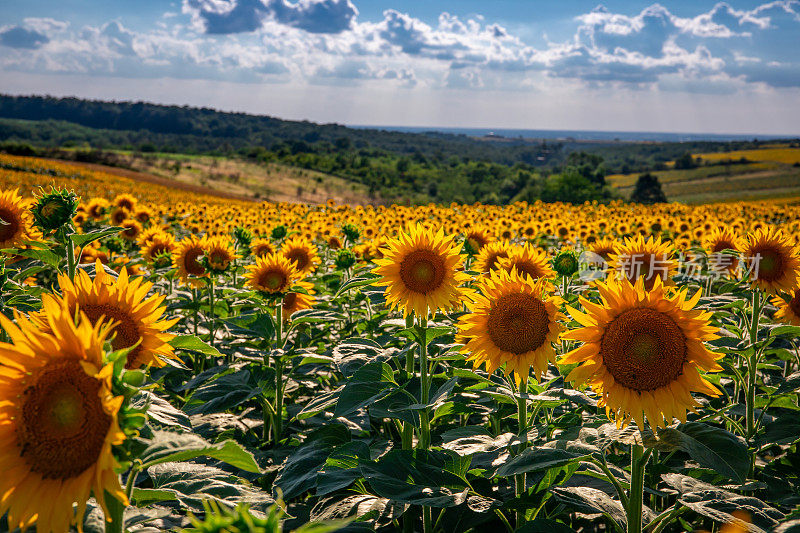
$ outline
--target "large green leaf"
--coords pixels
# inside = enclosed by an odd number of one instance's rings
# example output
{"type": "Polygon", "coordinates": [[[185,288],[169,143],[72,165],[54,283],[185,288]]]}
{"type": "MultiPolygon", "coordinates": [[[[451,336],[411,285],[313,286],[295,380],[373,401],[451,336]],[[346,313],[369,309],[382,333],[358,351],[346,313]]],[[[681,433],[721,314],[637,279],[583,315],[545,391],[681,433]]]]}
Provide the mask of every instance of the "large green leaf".
{"type": "Polygon", "coordinates": [[[349,378],[339,396],[335,410],[334,415],[338,417],[348,415],[374,402],[385,395],[397,385],[394,381],[392,368],[387,364],[382,362],[375,362],[364,365],[349,378]]]}
{"type": "Polygon", "coordinates": [[[195,389],[189,398],[185,408],[189,414],[202,414],[223,412],[238,406],[247,401],[260,395],[262,391],[254,381],[248,369],[242,369],[235,372],[229,373],[208,381],[195,389]]]}
{"type": "Polygon", "coordinates": [[[470,486],[463,477],[469,464],[452,452],[442,451],[408,450],[392,450],[376,461],[361,464],[362,474],[377,495],[404,503],[443,508],[459,505],[466,501],[470,486]]]}
{"type": "Polygon", "coordinates": [[[750,456],[746,445],[741,438],[727,431],[699,422],[691,422],[679,425],[676,429],[668,428],[660,431],[658,435],[660,442],[668,443],[684,451],[702,466],[713,469],[719,473],[739,483],[744,483],[748,475],[750,464],[750,456]]]}
{"type": "Polygon", "coordinates": [[[521,454],[513,458],[498,468],[494,473],[495,476],[502,477],[512,476],[518,474],[547,470],[551,468],[560,467],[585,459],[589,456],[570,452],[564,450],[547,448],[528,448],[521,454]]]}
{"type": "Polygon", "coordinates": [[[252,454],[230,439],[220,443],[212,444],[201,437],[191,433],[180,433],[165,431],[154,431],[153,437],[139,457],[145,468],[162,463],[186,461],[203,456],[215,459],[249,472],[261,472],[252,454]]]}
{"type": "Polygon", "coordinates": [[[216,357],[221,356],[221,353],[215,348],[209,345],[194,335],[179,335],[172,338],[169,343],[173,348],[186,350],[201,353],[208,356],[216,357]]]}
{"type": "Polygon", "coordinates": [[[322,496],[343,488],[350,486],[353,482],[361,477],[361,472],[359,468],[359,461],[370,461],[370,451],[368,445],[361,441],[353,441],[341,445],[334,449],[327,458],[324,465],[317,475],[316,496],[322,496]]]}
{"type": "Polygon", "coordinates": [[[122,227],[107,227],[93,230],[89,232],[81,234],[72,234],[71,239],[75,246],[81,248],[98,239],[111,235],[118,234],[126,229],[122,227]]]}

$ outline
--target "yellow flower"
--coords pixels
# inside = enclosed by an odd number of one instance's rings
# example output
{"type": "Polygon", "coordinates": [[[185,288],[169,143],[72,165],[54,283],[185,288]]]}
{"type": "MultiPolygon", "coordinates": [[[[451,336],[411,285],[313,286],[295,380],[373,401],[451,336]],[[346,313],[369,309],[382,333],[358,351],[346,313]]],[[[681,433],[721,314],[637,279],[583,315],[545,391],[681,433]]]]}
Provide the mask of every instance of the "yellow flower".
{"type": "Polygon", "coordinates": [[[579,384],[586,383],[601,396],[598,405],[605,406],[607,415],[619,425],[626,425],[632,417],[642,429],[645,415],[652,428],[664,427],[675,418],[685,422],[687,409],[692,410],[699,405],[691,396],[691,392],[700,392],[713,396],[719,395],[719,391],[701,376],[700,370],[717,371],[722,369],[715,361],[723,356],[709,351],[702,342],[717,338],[717,329],[709,324],[711,313],[694,309],[700,297],[700,290],[688,301],[686,288],[667,295],[659,277],[650,291],[644,290],[644,279],[640,278],[634,287],[627,279],[610,280],[596,283],[603,304],[597,304],[580,297],[580,302],[586,312],[567,307],[573,318],[584,326],[561,335],[563,339],[581,341],[585,344],[561,357],[560,364],[582,363],[567,376],[567,380],[579,384]]]}
{"type": "Polygon", "coordinates": [[[227,237],[216,237],[208,240],[205,251],[205,256],[209,269],[215,272],[222,272],[226,271],[232,262],[239,257],[236,253],[230,241],[227,237]]]}
{"type": "Polygon", "coordinates": [[[181,240],[178,244],[173,256],[173,264],[177,271],[179,277],[185,284],[193,286],[198,286],[203,283],[199,278],[207,277],[208,273],[199,260],[205,253],[207,245],[207,239],[198,237],[191,235],[181,240]]]}
{"type": "Polygon", "coordinates": [[[723,254],[723,250],[730,250],[736,252],[740,251],[740,245],[739,240],[731,230],[727,228],[715,228],[707,238],[705,242],[705,247],[709,254],[709,267],[713,272],[720,273],[726,272],[731,273],[735,272],[740,261],[734,256],[730,254],[723,254]]]}
{"type": "Polygon", "coordinates": [[[513,246],[508,249],[508,257],[499,259],[499,266],[509,272],[515,269],[522,274],[527,276],[534,280],[541,278],[553,278],[555,273],[545,252],[536,248],[527,242],[524,246],[513,246]]]}
{"type": "Polygon", "coordinates": [[[275,252],[274,248],[272,244],[268,239],[258,238],[253,240],[250,246],[250,249],[253,255],[257,257],[261,257],[275,252]]]}
{"type": "Polygon", "coordinates": [[[245,275],[250,287],[259,291],[272,294],[286,292],[300,276],[292,261],[281,254],[273,254],[275,253],[257,258],[256,263],[245,268],[249,271],[245,275]]]}
{"type": "Polygon", "coordinates": [[[751,283],[769,293],[790,292],[800,286],[800,260],[797,249],[783,232],[772,227],[758,229],[747,236],[747,241],[742,251],[751,283]]]}
{"type": "Polygon", "coordinates": [[[487,372],[492,373],[504,364],[506,376],[512,371],[518,384],[528,377],[532,366],[537,380],[545,373],[549,362],[555,362],[555,352],[552,343],[556,341],[561,329],[558,321],[563,316],[557,311],[562,302],[560,298],[548,295],[550,283],[545,279],[533,280],[515,270],[510,273],[503,270],[494,270],[481,284],[481,294],[474,296],[472,303],[468,303],[471,313],[460,317],[457,339],[465,344],[462,350],[474,364],[476,368],[485,364],[487,372]]]}
{"type": "Polygon", "coordinates": [[[117,465],[110,448],[123,442],[125,438],[118,425],[117,416],[124,397],[113,397],[111,390],[112,365],[103,363],[103,346],[110,329],[107,325],[92,324],[84,315],[75,323],[71,314],[53,301],[48,301],[43,315],[48,331],[43,331],[32,321],[17,313],[12,321],[1,315],[0,320],[12,343],[0,343],[0,497],[0,515],[7,513],[10,527],[24,529],[35,523],[39,533],[61,533],[69,530],[70,524],[82,521],[89,495],[93,494],[108,515],[106,492],[127,505],[127,500],[115,472],[117,465]],[[77,517],[72,509],[77,502],[77,517]]]}
{"type": "Polygon", "coordinates": [[[778,309],[774,316],[775,319],[793,325],[800,325],[800,289],[795,289],[790,299],[785,296],[777,296],[772,299],[772,302],[778,309]]]}
{"type": "Polygon", "coordinates": [[[284,320],[288,321],[295,312],[306,309],[312,308],[315,301],[313,284],[305,281],[298,281],[293,284],[299,286],[306,290],[307,294],[296,292],[287,292],[284,296],[282,302],[282,315],[284,320]]]}
{"type": "Polygon", "coordinates": [[[508,257],[509,250],[510,246],[507,241],[495,241],[483,246],[476,257],[473,270],[483,273],[487,273],[500,267],[499,260],[508,257]]]}
{"type": "MultiPolygon", "coordinates": [[[[130,279],[126,266],[122,268],[117,279],[106,273],[98,260],[95,264],[96,275],[93,281],[84,270],[78,270],[74,282],[64,275],[60,275],[58,279],[62,295],[58,297],[53,295],[45,295],[43,301],[53,301],[64,306],[72,313],[79,309],[95,324],[102,322],[113,323],[111,330],[114,334],[112,345],[115,350],[126,348],[139,344],[127,354],[126,368],[131,369],[147,365],[161,367],[165,365],[163,359],[175,358],[174,349],[168,343],[174,336],[166,332],[177,320],[161,320],[166,307],[161,306],[165,297],[161,295],[146,296],[153,285],[140,277],[130,279]]],[[[39,317],[40,324],[45,329],[44,319],[39,317]]]]}
{"type": "Polygon", "coordinates": [[[616,252],[610,256],[610,266],[617,276],[628,279],[631,283],[635,283],[639,278],[643,279],[645,289],[650,290],[658,278],[663,283],[668,283],[677,270],[677,263],[673,256],[674,251],[670,242],[662,242],[660,237],[656,238],[650,237],[646,239],[641,234],[636,237],[629,238],[615,248],[616,252]]]}
{"type": "Polygon", "coordinates": [[[28,202],[21,197],[16,189],[0,192],[0,249],[7,248],[20,248],[26,240],[35,240],[39,237],[39,233],[33,226],[33,218],[28,209],[28,202]]]}
{"type": "Polygon", "coordinates": [[[299,273],[304,276],[313,272],[321,262],[315,245],[303,237],[294,237],[286,241],[281,248],[281,253],[293,262],[299,273]]]}
{"type": "Polygon", "coordinates": [[[386,298],[392,309],[398,307],[402,309],[404,317],[413,312],[419,317],[423,317],[440,309],[449,309],[461,303],[466,291],[459,286],[469,280],[469,276],[461,271],[462,259],[455,244],[453,236],[445,237],[442,229],[435,233],[418,225],[389,242],[383,258],[374,261],[377,266],[373,271],[383,277],[377,284],[386,286],[386,298]]]}

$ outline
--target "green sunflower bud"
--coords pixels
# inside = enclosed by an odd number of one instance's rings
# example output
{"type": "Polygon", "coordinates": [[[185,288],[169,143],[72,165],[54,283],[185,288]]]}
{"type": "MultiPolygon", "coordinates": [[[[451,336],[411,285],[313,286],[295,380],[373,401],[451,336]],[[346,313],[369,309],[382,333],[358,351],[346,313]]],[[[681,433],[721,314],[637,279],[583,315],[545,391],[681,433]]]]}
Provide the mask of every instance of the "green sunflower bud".
{"type": "Polygon", "coordinates": [[[558,253],[553,260],[553,269],[561,276],[570,277],[576,273],[579,269],[579,264],[578,259],[574,252],[570,250],[566,250],[558,253]]]}
{"type": "Polygon", "coordinates": [[[352,267],[356,263],[357,259],[354,253],[347,249],[341,249],[337,254],[335,260],[335,265],[338,269],[343,270],[352,267]]]}
{"type": "Polygon", "coordinates": [[[50,232],[61,228],[70,223],[76,212],[78,200],[74,192],[63,189],[58,189],[52,186],[50,192],[45,192],[44,189],[40,189],[40,195],[36,197],[36,201],[31,209],[34,219],[34,223],[45,232],[50,232]]]}

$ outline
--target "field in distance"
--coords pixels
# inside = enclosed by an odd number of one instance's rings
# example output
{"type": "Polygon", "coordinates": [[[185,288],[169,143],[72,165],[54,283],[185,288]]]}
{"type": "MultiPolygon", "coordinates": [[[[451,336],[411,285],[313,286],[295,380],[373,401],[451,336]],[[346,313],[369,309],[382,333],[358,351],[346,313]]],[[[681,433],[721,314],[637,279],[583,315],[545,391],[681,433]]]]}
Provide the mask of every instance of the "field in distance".
{"type": "MultiPolygon", "coordinates": [[[[692,168],[658,170],[653,172],[659,179],[669,201],[696,204],[716,202],[800,197],[800,148],[787,145],[771,145],[760,149],[725,152],[693,154],[696,162],[699,157],[699,166],[692,168]]],[[[628,174],[616,174],[607,176],[608,183],[623,197],[629,197],[640,173],[628,174]]]]}
{"type": "MultiPolygon", "coordinates": [[[[264,163],[247,161],[242,159],[202,155],[191,155],[168,153],[145,153],[113,150],[114,166],[156,176],[175,183],[200,188],[212,194],[216,192],[259,201],[306,203],[313,204],[324,203],[330,198],[341,204],[361,204],[376,203],[375,199],[369,197],[367,188],[361,184],[317,171],[271,162],[264,163]]],[[[113,168],[105,168],[110,172],[114,172],[113,168]]]]}

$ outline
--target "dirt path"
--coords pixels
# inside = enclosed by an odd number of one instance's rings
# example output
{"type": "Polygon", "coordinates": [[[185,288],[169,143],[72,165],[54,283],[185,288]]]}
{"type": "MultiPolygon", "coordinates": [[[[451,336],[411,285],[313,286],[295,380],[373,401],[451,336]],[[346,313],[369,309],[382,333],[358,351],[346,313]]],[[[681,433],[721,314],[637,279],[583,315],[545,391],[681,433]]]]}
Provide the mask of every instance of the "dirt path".
{"type": "Polygon", "coordinates": [[[151,183],[175,189],[222,198],[251,202],[257,202],[254,198],[243,195],[223,192],[212,188],[195,185],[165,178],[147,173],[93,163],[88,163],[62,160],[58,159],[49,159],[61,163],[115,175],[137,181],[151,183]]]}

